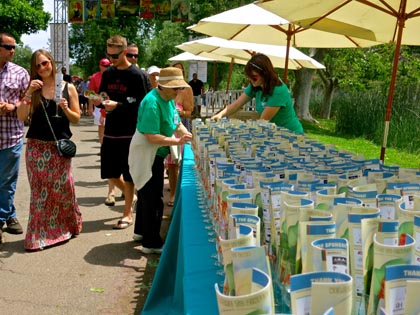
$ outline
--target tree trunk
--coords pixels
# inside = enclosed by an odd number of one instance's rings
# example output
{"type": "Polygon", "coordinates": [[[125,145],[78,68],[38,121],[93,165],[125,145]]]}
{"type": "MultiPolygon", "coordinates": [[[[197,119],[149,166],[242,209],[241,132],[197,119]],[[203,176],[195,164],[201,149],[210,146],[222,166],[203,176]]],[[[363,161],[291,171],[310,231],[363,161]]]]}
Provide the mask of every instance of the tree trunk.
{"type": "Polygon", "coordinates": [[[323,72],[320,76],[321,77],[324,88],[324,95],[321,106],[320,115],[321,118],[328,119],[330,118],[331,110],[332,98],[333,100],[334,93],[338,85],[338,80],[335,78],[331,78],[327,77],[323,72]]]}
{"type": "MultiPolygon", "coordinates": [[[[295,71],[296,83],[293,88],[293,92],[295,108],[297,114],[300,119],[308,122],[317,123],[317,122],[312,116],[309,110],[310,101],[312,86],[313,77],[315,73],[314,69],[303,69],[295,71]]],[[[318,61],[322,63],[328,50],[327,49],[323,49],[311,48],[309,55],[318,61]]],[[[318,73],[323,74],[324,70],[319,70],[318,73]]]]}
{"type": "Polygon", "coordinates": [[[306,121],[314,123],[316,121],[310,113],[309,108],[313,77],[315,69],[301,69],[295,72],[295,77],[296,81],[293,89],[293,93],[295,110],[299,118],[306,121]]]}

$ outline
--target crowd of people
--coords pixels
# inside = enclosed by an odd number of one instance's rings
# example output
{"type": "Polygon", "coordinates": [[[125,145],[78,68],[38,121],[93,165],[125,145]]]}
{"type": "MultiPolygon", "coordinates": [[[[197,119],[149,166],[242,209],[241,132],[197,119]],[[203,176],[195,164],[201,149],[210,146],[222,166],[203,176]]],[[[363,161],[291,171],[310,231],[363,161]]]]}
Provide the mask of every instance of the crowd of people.
{"type": "MultiPolygon", "coordinates": [[[[115,205],[115,190],[119,189],[126,203],[120,219],[114,224],[113,229],[125,229],[134,224],[133,240],[142,242],[141,250],[144,254],[161,253],[164,243],[160,233],[163,211],[163,188],[165,169],[168,175],[170,194],[168,206],[173,206],[179,173],[179,158],[182,154],[183,145],[192,140],[191,119],[200,116],[201,97],[205,92],[204,85],[195,72],[191,81],[187,83],[182,62],[162,67],[150,66],[147,70],[138,68],[138,47],[119,35],[112,36],[106,42],[106,56],[99,61],[99,70],[74,85],[65,67],[61,67],[62,81],[58,80],[56,64],[50,53],[42,48],[32,54],[29,72],[12,62],[16,46],[15,37],[6,33],[0,33],[0,161],[0,243],[4,232],[22,235],[23,229],[17,218],[14,200],[24,136],[27,140],[25,155],[27,172],[31,191],[29,217],[24,244],[24,248],[29,251],[37,251],[68,240],[82,232],[82,217],[76,197],[70,158],[62,156],[56,146],[57,139],[70,139],[72,135],[70,124],[77,124],[83,114],[93,115],[93,123],[98,126],[98,137],[100,145],[100,177],[108,182],[108,192],[104,203],[109,206],[115,205]],[[101,98],[86,97],[86,91],[101,95],[101,98]],[[24,126],[25,122],[29,125],[25,136],[24,126]],[[58,89],[62,97],[57,97],[58,89]]],[[[240,98],[212,117],[216,120],[234,113],[252,98],[256,98],[257,110],[263,118],[299,133],[304,131],[294,111],[288,87],[278,78],[270,61],[265,55],[257,54],[246,65],[245,72],[250,82],[240,98]]]]}

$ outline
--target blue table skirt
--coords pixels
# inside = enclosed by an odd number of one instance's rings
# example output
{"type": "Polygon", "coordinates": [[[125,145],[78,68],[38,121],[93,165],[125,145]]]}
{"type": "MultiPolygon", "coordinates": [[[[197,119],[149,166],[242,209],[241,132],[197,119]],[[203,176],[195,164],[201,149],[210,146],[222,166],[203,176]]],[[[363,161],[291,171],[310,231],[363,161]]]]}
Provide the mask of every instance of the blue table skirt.
{"type": "Polygon", "coordinates": [[[174,206],[172,214],[172,219],[159,264],[143,310],[141,315],[190,314],[211,315],[218,314],[217,302],[214,288],[214,284],[219,282],[223,279],[216,274],[218,268],[214,265],[215,260],[210,257],[216,252],[215,244],[208,241],[208,232],[205,228],[201,212],[198,208],[197,193],[197,179],[194,171],[195,167],[194,156],[190,145],[185,145],[183,158],[174,206]]]}

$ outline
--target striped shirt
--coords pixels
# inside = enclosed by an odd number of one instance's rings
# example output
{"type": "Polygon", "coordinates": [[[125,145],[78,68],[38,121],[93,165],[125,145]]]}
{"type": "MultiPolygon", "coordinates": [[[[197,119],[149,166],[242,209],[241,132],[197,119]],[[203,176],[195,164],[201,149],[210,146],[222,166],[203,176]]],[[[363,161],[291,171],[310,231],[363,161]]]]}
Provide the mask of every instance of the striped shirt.
{"type": "MultiPolygon", "coordinates": [[[[7,62],[0,71],[0,101],[1,101],[11,104],[16,104],[19,102],[27,88],[29,83],[29,74],[25,69],[11,62],[7,62]]],[[[18,120],[17,117],[16,111],[13,111],[0,116],[0,150],[12,147],[18,144],[23,137],[24,133],[24,123],[18,120]]]]}

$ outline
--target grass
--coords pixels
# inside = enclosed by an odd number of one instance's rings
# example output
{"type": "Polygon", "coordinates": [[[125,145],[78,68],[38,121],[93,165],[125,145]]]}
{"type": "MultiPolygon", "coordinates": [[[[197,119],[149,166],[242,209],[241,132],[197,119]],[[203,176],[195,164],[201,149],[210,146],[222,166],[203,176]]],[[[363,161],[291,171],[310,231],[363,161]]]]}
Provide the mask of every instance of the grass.
{"type": "MultiPolygon", "coordinates": [[[[335,121],[333,120],[320,119],[318,124],[311,124],[306,122],[302,122],[305,134],[308,138],[316,140],[321,143],[328,144],[334,144],[336,148],[350,151],[357,155],[363,155],[365,159],[379,158],[380,156],[381,147],[363,138],[352,138],[339,136],[335,132],[335,121]]],[[[403,151],[399,149],[386,148],[384,165],[397,165],[406,168],[419,168],[420,160],[420,155],[412,154],[403,151]]]]}

